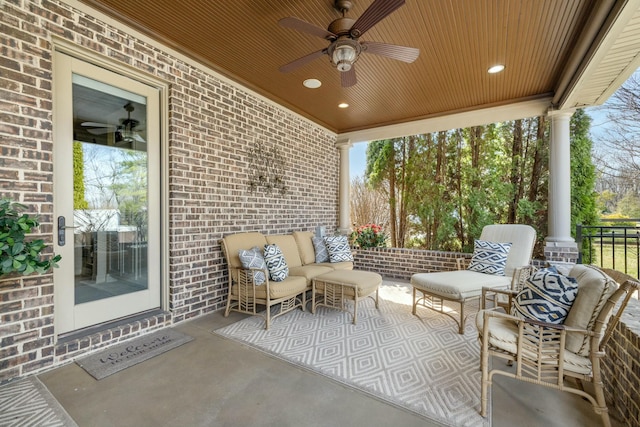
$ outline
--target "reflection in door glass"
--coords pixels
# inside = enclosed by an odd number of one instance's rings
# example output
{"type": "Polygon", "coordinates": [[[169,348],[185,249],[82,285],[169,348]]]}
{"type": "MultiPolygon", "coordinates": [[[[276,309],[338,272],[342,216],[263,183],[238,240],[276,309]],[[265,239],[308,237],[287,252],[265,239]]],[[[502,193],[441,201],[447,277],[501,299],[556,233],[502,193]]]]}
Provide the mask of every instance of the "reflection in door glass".
{"type": "Polygon", "coordinates": [[[146,98],[79,75],[73,75],[73,125],[74,135],[73,158],[75,303],[79,304],[147,289],[148,185],[148,163],[146,147],[146,98]]]}

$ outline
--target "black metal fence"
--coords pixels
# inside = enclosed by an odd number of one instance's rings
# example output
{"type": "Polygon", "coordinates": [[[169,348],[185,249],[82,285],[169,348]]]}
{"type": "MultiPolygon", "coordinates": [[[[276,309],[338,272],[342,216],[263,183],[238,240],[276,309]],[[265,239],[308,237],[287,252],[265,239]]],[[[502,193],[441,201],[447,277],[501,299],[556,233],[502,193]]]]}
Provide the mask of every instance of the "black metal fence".
{"type": "Polygon", "coordinates": [[[576,240],[579,251],[578,263],[591,264],[624,272],[636,278],[640,278],[640,219],[607,220],[601,220],[602,225],[595,226],[585,225],[577,225],[576,234],[576,240]]]}

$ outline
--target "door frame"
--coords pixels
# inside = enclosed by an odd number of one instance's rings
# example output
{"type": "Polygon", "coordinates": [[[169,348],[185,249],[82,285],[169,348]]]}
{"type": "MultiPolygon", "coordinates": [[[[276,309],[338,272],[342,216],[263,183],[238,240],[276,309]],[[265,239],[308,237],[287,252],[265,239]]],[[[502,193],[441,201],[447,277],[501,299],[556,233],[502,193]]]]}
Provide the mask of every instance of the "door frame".
{"type": "MultiPolygon", "coordinates": [[[[53,53],[53,72],[56,73],[56,53],[63,53],[76,59],[118,74],[157,89],[159,98],[159,124],[160,128],[159,137],[159,173],[160,177],[159,200],[160,205],[159,220],[160,264],[159,268],[160,292],[160,308],[166,311],[169,307],[169,296],[168,287],[169,283],[168,224],[169,213],[168,202],[168,173],[169,169],[168,148],[168,94],[169,84],[165,81],[124,64],[121,64],[58,37],[52,37],[53,53]]],[[[61,328],[60,322],[61,316],[55,316],[56,312],[60,313],[60,294],[63,285],[54,281],[54,323],[56,341],[59,335],[64,335],[72,331],[60,332],[61,328]]],[[[56,108],[69,108],[71,101],[70,93],[68,99],[56,100],[53,104],[53,141],[59,140],[66,131],[56,126],[56,118],[60,113],[56,112],[56,108]]],[[[54,219],[58,216],[56,209],[56,195],[54,189],[54,219]]],[[[55,75],[53,76],[54,85],[52,93],[56,96],[55,75]]],[[[54,240],[57,245],[57,228],[54,232],[54,240]]]]}

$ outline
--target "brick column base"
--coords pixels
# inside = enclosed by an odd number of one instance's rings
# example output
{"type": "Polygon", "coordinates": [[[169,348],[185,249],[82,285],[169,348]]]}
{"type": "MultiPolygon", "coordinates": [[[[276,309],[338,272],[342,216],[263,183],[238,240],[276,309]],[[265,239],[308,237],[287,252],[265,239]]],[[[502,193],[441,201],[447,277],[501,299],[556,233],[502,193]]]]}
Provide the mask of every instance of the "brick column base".
{"type": "Polygon", "coordinates": [[[578,259],[578,248],[576,242],[545,242],[544,253],[545,260],[551,264],[558,262],[561,263],[576,263],[578,259]]]}

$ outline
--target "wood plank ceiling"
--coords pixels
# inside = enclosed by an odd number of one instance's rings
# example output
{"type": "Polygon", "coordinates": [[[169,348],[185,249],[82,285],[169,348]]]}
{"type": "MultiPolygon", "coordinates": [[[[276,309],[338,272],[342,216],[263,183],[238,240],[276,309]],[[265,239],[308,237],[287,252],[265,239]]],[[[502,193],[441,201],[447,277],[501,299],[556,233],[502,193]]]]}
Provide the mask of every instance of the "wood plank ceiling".
{"type": "MultiPolygon", "coordinates": [[[[502,105],[524,100],[553,96],[568,60],[590,18],[597,2],[587,0],[407,0],[405,4],[362,36],[361,41],[375,41],[420,48],[419,59],[410,64],[371,54],[362,54],[355,65],[358,83],[353,87],[341,88],[339,73],[324,56],[290,73],[279,73],[279,67],[307,54],[327,47],[327,40],[277,25],[280,18],[294,16],[324,29],[341,14],[333,7],[333,0],[239,0],[233,1],[189,0],[81,0],[93,7],[171,46],[257,92],[337,133],[366,129],[496,105],[502,105]],[[319,89],[306,89],[301,83],[307,78],[315,78],[323,82],[319,89]],[[507,66],[502,73],[488,74],[487,69],[498,62],[507,66]],[[340,102],[348,102],[349,108],[341,109],[337,107],[340,102]]],[[[346,16],[357,19],[373,0],[353,0],[353,6],[346,16]]]]}

